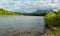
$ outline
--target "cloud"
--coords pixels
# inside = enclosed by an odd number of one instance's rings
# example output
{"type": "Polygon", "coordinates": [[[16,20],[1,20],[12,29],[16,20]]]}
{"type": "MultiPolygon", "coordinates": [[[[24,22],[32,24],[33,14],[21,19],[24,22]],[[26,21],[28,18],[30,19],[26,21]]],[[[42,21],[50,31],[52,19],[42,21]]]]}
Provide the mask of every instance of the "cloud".
{"type": "Polygon", "coordinates": [[[4,8],[15,11],[16,10],[24,11],[29,13],[37,10],[38,9],[56,9],[54,10],[60,9],[60,4],[59,0],[54,0],[53,4],[51,1],[52,0],[43,0],[45,1],[41,0],[0,0],[0,8],[4,8]]]}
{"type": "Polygon", "coordinates": [[[36,2],[27,2],[23,3],[26,5],[24,6],[23,4],[24,8],[23,7],[24,10],[30,12],[28,11],[32,12],[38,9],[53,9],[57,10],[59,7],[58,8],[59,4],[60,3],[47,3],[47,0],[46,2],[42,1],[36,1],[38,2],[34,1],[36,2]]]}

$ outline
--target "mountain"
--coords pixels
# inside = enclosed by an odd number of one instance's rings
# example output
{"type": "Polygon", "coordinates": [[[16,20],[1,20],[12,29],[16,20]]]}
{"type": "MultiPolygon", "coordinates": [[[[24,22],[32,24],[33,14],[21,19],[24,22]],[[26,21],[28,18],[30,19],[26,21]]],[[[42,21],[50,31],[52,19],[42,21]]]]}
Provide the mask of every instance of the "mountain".
{"type": "Polygon", "coordinates": [[[55,11],[51,9],[47,10],[46,9],[44,10],[37,9],[39,10],[35,11],[36,12],[55,12],[55,11]]]}

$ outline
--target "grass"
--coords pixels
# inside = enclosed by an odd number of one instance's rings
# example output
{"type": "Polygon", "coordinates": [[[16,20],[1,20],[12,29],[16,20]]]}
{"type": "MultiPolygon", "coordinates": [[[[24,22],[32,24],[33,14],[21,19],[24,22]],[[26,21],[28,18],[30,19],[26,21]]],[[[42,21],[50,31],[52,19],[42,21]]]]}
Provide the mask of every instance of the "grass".
{"type": "Polygon", "coordinates": [[[56,27],[55,34],[53,35],[60,36],[60,27],[56,27]]]}
{"type": "Polygon", "coordinates": [[[48,36],[60,36],[60,27],[56,27],[56,29],[55,30],[51,30],[47,32],[48,36]]]}

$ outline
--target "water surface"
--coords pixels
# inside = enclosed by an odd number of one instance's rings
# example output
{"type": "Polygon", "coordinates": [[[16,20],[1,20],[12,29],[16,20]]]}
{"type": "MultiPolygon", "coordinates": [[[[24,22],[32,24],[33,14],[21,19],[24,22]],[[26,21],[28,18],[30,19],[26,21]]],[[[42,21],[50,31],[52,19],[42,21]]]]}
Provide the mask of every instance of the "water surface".
{"type": "MultiPolygon", "coordinates": [[[[30,32],[35,28],[37,28],[37,27],[41,29],[44,29],[44,22],[43,17],[39,16],[0,16],[0,36],[7,33],[8,34],[10,35],[14,33],[12,32],[18,32],[16,33],[22,32],[26,32],[24,31],[30,32]]],[[[38,30],[39,29],[37,29],[37,30],[38,30]]]]}

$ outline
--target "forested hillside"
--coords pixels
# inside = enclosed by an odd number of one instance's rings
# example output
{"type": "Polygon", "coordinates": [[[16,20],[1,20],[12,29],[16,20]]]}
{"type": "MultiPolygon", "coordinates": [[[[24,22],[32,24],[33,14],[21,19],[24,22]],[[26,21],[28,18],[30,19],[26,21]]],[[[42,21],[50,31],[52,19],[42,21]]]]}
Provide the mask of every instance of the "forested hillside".
{"type": "Polygon", "coordinates": [[[0,9],[0,16],[4,15],[8,16],[9,15],[23,15],[21,13],[9,11],[4,9],[0,9]]]}

